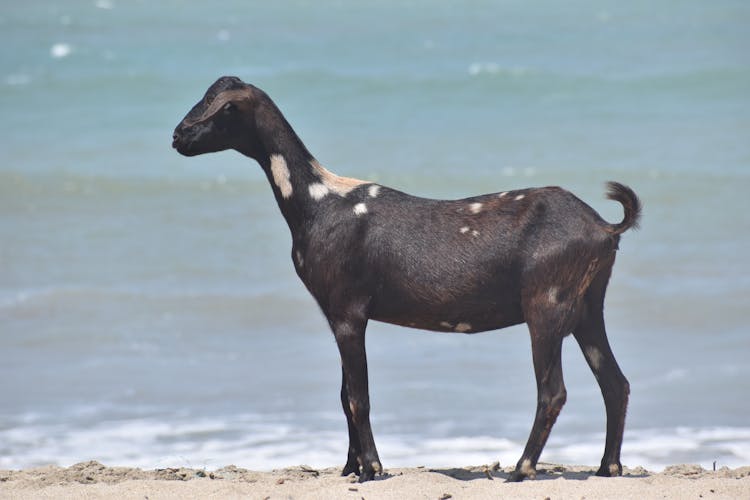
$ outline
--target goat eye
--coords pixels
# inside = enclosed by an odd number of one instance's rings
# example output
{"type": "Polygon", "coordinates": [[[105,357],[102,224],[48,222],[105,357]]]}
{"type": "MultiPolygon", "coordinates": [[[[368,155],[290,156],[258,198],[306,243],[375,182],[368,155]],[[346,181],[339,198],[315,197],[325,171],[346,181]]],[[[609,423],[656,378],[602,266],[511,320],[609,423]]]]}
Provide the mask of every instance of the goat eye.
{"type": "Polygon", "coordinates": [[[232,112],[235,108],[234,104],[230,102],[228,102],[223,106],[222,111],[227,114],[232,112]]]}

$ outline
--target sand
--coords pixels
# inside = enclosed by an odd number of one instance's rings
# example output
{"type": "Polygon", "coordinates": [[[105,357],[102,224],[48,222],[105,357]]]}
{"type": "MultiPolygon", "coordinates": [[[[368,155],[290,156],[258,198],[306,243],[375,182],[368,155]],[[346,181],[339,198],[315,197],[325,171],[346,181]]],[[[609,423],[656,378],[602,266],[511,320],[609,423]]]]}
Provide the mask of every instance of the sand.
{"type": "Polygon", "coordinates": [[[512,468],[500,468],[496,465],[459,468],[415,468],[391,469],[374,481],[359,485],[354,476],[341,477],[336,468],[318,470],[305,466],[295,467],[267,472],[257,472],[230,466],[213,471],[183,468],[146,471],[134,468],[108,467],[94,461],[77,464],[67,468],[49,466],[18,471],[0,471],[0,498],[24,499],[52,498],[56,499],[81,498],[91,499],[106,498],[149,500],[196,498],[303,499],[460,499],[509,498],[542,500],[546,498],[599,499],[750,499],[750,467],[707,471],[696,465],[674,465],[659,473],[651,473],[642,468],[626,468],[624,477],[614,478],[593,477],[594,467],[539,464],[537,480],[520,483],[504,483],[512,468]]]}

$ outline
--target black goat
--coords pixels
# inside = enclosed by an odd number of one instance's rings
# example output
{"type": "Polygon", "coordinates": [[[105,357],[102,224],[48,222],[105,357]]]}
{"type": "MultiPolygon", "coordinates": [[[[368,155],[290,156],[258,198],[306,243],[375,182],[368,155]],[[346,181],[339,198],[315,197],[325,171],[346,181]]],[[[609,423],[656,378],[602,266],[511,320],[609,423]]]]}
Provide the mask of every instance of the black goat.
{"type": "Polygon", "coordinates": [[[343,475],[355,472],[363,482],[383,470],[371,432],[365,338],[368,319],[428,330],[475,333],[527,322],[530,333],[538,394],[536,416],[525,450],[509,480],[516,481],[535,477],[535,466],[566,397],[561,364],[562,338],[572,332],[600,386],[608,415],[605,450],[597,476],[621,475],[620,455],[629,387],[612,354],[605,331],[603,303],[621,233],[637,225],[642,205],[632,189],[618,183],[608,183],[607,197],[624,205],[624,221],[609,225],[595,211],[572,194],[558,187],[516,190],[452,201],[419,198],[373,183],[335,175],[321,166],[311,155],[271,99],[263,91],[234,77],[219,78],[174,130],[173,147],[187,157],[231,148],[257,161],[264,170],[293,237],[292,258],[297,273],[324,313],[335,336],[342,360],[341,399],[349,430],[349,450],[343,475]]]}

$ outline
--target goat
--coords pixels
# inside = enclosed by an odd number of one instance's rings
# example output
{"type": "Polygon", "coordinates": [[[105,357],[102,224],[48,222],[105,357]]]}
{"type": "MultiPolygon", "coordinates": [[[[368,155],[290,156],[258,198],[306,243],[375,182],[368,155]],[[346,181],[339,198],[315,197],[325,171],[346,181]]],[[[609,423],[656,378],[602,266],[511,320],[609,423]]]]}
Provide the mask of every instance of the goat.
{"type": "Polygon", "coordinates": [[[419,198],[378,184],[336,175],[318,164],[267,93],[234,77],[220,77],[175,128],[172,145],[181,155],[190,156],[232,149],[259,162],[267,177],[292,236],[292,259],[297,274],[318,303],[335,337],[342,361],[341,400],[348,427],[349,448],[342,475],[357,474],[361,483],[383,472],[371,429],[365,332],[369,320],[440,332],[475,333],[528,323],[538,393],[536,415],[525,449],[508,481],[536,477],[536,464],[566,397],[561,364],[561,348],[564,337],[572,332],[599,384],[606,408],[607,426],[605,450],[597,476],[622,475],[620,456],[629,388],[608,344],[603,315],[603,303],[621,233],[638,225],[642,205],[630,187],[609,181],[606,197],[624,205],[624,219],[618,224],[607,223],[589,206],[569,192],[558,187],[531,188],[484,195],[453,201],[419,198]]]}

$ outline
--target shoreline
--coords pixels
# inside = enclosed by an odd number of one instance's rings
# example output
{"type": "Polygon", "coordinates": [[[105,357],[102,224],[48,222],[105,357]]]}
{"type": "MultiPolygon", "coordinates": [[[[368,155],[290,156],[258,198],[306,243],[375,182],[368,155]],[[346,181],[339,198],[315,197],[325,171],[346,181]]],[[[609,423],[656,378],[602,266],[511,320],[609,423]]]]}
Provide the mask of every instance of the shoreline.
{"type": "Polygon", "coordinates": [[[0,498],[139,498],[239,498],[384,499],[419,498],[444,499],[483,498],[505,496],[516,498],[629,498],[641,500],[647,498],[750,498],[750,465],[733,469],[725,467],[715,471],[708,471],[696,465],[681,464],[667,467],[663,472],[653,473],[641,467],[626,468],[621,478],[602,478],[594,476],[595,466],[566,466],[539,463],[537,480],[528,480],[521,483],[504,483],[513,467],[500,468],[498,464],[455,468],[429,468],[425,467],[388,469],[374,481],[358,484],[354,475],[342,477],[338,468],[315,469],[304,465],[266,472],[247,470],[230,465],[213,471],[188,468],[172,468],[149,470],[126,467],[108,467],[93,460],[68,467],[46,466],[14,471],[0,470],[0,498]]]}

